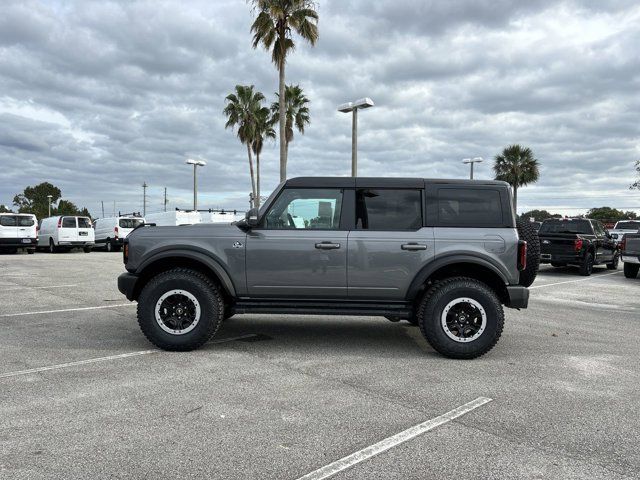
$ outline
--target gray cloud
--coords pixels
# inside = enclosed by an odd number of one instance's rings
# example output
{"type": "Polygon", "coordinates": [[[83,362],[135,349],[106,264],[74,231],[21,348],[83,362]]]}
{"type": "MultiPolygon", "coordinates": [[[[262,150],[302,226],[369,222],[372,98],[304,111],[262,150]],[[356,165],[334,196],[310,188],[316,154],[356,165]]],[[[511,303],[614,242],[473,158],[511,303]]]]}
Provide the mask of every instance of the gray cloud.
{"type": "MultiPolygon", "coordinates": [[[[556,207],[571,211],[603,204],[640,209],[640,196],[628,191],[633,161],[640,158],[638,115],[640,105],[639,7],[634,1],[613,0],[597,2],[549,1],[410,1],[381,2],[329,0],[319,2],[321,39],[314,50],[301,43],[288,63],[288,81],[301,84],[311,100],[312,123],[305,136],[297,136],[290,148],[290,175],[348,175],[350,166],[350,118],[335,111],[337,103],[367,95],[378,105],[360,115],[360,174],[462,178],[467,172],[460,158],[481,155],[489,160],[507,144],[520,142],[532,147],[542,165],[541,182],[520,192],[521,207],[556,207]]],[[[224,98],[238,83],[253,84],[271,99],[277,87],[277,73],[265,51],[251,49],[249,29],[252,15],[247,3],[235,1],[31,1],[4,2],[0,27],[0,203],[10,203],[13,195],[27,186],[48,180],[62,188],[65,197],[99,214],[101,200],[122,210],[139,210],[142,204],[142,181],[150,184],[149,210],[160,210],[162,189],[167,186],[171,207],[190,205],[191,171],[183,164],[185,157],[198,156],[209,161],[200,174],[202,205],[246,208],[249,186],[246,154],[231,131],[224,129],[224,98]]],[[[261,158],[265,194],[278,180],[277,145],[269,143],[261,158]]],[[[480,177],[491,177],[489,161],[479,167],[480,177]]]]}

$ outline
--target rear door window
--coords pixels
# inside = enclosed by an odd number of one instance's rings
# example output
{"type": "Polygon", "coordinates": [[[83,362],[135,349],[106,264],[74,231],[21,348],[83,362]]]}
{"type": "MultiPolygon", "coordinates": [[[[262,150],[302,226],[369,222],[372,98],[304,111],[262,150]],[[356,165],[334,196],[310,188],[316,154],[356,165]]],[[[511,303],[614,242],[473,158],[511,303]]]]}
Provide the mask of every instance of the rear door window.
{"type": "Polygon", "coordinates": [[[539,234],[542,235],[546,233],[556,233],[579,234],[593,234],[590,222],[587,220],[571,220],[550,220],[544,221],[540,229],[539,234]]]}
{"type": "Polygon", "coordinates": [[[0,216],[0,226],[9,227],[13,227],[17,226],[16,216],[8,216],[2,215],[4,216],[0,216]]]}
{"type": "Polygon", "coordinates": [[[62,228],[76,228],[76,218],[74,217],[63,217],[62,222],[62,228]]]}
{"type": "Polygon", "coordinates": [[[78,217],[78,227],[81,228],[91,228],[91,222],[89,218],[85,217],[78,217]]]}
{"type": "Polygon", "coordinates": [[[419,229],[423,226],[422,199],[422,191],[418,189],[385,189],[365,188],[356,190],[356,229],[361,230],[394,231],[414,231],[419,229]]]}
{"type": "Polygon", "coordinates": [[[143,223],[143,219],[141,219],[120,218],[122,219],[119,219],[119,227],[122,228],[131,229],[135,228],[143,223]]]}
{"type": "Polygon", "coordinates": [[[34,225],[35,223],[33,217],[22,216],[18,216],[17,219],[18,226],[23,227],[30,227],[34,225]]]}
{"type": "Polygon", "coordinates": [[[437,194],[437,226],[464,227],[500,227],[504,225],[501,197],[499,190],[487,189],[455,188],[439,188],[437,194]]]}

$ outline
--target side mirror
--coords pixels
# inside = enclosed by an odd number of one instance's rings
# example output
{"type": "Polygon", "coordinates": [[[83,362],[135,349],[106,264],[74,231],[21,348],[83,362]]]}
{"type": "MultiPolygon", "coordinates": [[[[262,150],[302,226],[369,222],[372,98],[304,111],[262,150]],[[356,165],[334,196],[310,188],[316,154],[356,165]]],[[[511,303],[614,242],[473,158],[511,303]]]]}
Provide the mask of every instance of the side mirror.
{"type": "Polygon", "coordinates": [[[256,227],[259,223],[258,210],[257,208],[251,208],[245,215],[244,219],[236,223],[241,229],[246,230],[256,227]]]}

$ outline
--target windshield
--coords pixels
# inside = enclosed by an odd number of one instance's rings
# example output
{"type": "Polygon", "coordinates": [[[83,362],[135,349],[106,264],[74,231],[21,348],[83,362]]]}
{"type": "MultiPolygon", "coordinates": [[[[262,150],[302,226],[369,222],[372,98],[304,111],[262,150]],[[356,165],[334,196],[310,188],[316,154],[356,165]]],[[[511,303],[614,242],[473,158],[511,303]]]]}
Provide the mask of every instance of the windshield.
{"type": "Polygon", "coordinates": [[[119,219],[119,227],[121,228],[132,229],[144,223],[144,219],[134,218],[123,218],[119,219]]]}
{"type": "Polygon", "coordinates": [[[593,232],[589,221],[585,220],[547,220],[542,223],[539,233],[541,234],[550,233],[561,233],[584,234],[593,234],[593,232]]]}
{"type": "Polygon", "coordinates": [[[628,230],[640,230],[640,221],[618,221],[613,229],[628,230]]]}

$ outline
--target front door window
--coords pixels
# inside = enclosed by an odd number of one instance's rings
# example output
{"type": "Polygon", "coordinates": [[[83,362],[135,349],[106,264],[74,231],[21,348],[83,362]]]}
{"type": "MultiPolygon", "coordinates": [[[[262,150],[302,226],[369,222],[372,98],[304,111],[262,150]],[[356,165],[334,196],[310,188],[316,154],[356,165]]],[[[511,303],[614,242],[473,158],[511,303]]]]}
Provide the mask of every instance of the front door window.
{"type": "Polygon", "coordinates": [[[304,229],[327,230],[337,230],[340,226],[343,193],[342,189],[289,188],[284,190],[264,217],[262,228],[269,229],[304,229]]]}

